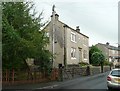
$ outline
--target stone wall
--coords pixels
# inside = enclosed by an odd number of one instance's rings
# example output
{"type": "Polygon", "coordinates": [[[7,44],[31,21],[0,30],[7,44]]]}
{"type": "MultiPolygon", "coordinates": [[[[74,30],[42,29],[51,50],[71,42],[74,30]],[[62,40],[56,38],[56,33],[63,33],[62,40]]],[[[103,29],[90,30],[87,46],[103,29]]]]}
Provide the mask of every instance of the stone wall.
{"type": "Polygon", "coordinates": [[[101,73],[101,71],[100,66],[98,67],[90,67],[90,75],[93,75],[101,73]]]}
{"type": "Polygon", "coordinates": [[[109,71],[111,70],[110,66],[104,66],[104,71],[103,69],[104,72],[109,71]]]}
{"type": "MultiPolygon", "coordinates": [[[[84,76],[93,75],[100,74],[101,72],[101,67],[99,66],[91,66],[87,67],[72,67],[64,69],[62,69],[63,76],[63,80],[64,78],[67,79],[71,79],[71,78],[84,76]]],[[[110,71],[110,66],[104,66],[104,70],[103,68],[104,72],[110,71]]]]}

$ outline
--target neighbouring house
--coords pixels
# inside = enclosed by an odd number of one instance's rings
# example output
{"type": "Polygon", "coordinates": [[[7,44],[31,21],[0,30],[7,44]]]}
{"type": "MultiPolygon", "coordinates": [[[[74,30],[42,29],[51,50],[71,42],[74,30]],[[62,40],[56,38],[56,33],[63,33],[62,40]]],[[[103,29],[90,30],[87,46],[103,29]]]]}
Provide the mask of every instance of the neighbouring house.
{"type": "Polygon", "coordinates": [[[120,58],[119,52],[119,48],[111,45],[107,42],[106,44],[99,43],[95,45],[102,51],[102,53],[105,55],[106,59],[106,60],[110,61],[108,62],[113,62],[114,66],[118,64],[119,62],[119,56],[120,58]]]}
{"type": "Polygon", "coordinates": [[[67,67],[69,65],[77,65],[81,62],[85,62],[89,64],[89,37],[85,35],[80,32],[79,26],[76,27],[76,29],[71,28],[71,27],[64,23],[59,20],[59,15],[55,12],[54,7],[52,12],[51,19],[51,20],[46,26],[44,29],[46,32],[46,34],[49,38],[50,43],[49,44],[47,47],[47,49],[51,51],[55,56],[56,57],[52,60],[53,66],[54,67],[58,67],[63,66],[67,67]]]}

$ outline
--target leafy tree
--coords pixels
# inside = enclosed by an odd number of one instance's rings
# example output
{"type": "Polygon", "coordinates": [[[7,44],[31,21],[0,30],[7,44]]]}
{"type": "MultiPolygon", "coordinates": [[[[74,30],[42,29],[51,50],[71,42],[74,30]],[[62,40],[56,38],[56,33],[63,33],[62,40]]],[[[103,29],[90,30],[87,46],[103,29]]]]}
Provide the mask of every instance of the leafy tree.
{"type": "Polygon", "coordinates": [[[100,52],[94,52],[91,57],[92,61],[92,64],[95,65],[100,65],[101,67],[101,72],[103,72],[103,67],[105,59],[105,56],[100,52]]]}
{"type": "Polygon", "coordinates": [[[100,49],[99,50],[96,46],[92,46],[89,52],[90,63],[93,65],[100,65],[101,67],[101,72],[103,72],[103,64],[104,66],[105,57],[100,49]]]}
{"type": "MultiPolygon", "coordinates": [[[[48,39],[49,38],[45,36],[45,32],[44,31],[40,31],[41,27],[42,27],[46,24],[45,23],[41,23],[43,18],[42,17],[42,13],[37,17],[36,18],[36,13],[34,8],[34,4],[33,3],[23,2],[4,2],[6,3],[2,3],[2,11],[3,9],[2,18],[2,44],[3,52],[2,56],[3,63],[2,61],[3,68],[12,69],[12,68],[16,69],[25,68],[23,69],[28,68],[28,67],[25,60],[28,58],[32,58],[36,59],[36,58],[44,64],[44,69],[48,70],[50,67],[49,68],[50,63],[49,62],[52,56],[50,52],[46,50],[46,47],[49,42],[48,39]]],[[[40,64],[39,66],[41,66],[40,64]]]]}
{"type": "Polygon", "coordinates": [[[105,58],[105,57],[101,52],[100,55],[100,60],[101,58],[100,63],[101,67],[101,71],[103,74],[103,69],[105,58]]]}
{"type": "Polygon", "coordinates": [[[101,52],[97,47],[92,45],[92,46],[89,51],[89,55],[90,63],[91,65],[93,63],[92,58],[93,53],[97,52],[101,52]]]}

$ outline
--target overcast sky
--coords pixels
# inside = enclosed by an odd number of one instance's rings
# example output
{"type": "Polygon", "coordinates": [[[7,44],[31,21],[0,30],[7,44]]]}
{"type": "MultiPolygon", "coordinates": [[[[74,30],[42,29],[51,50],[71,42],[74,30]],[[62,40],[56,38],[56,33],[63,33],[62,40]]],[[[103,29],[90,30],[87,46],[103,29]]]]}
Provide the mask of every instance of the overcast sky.
{"type": "Polygon", "coordinates": [[[65,1],[59,0],[34,0],[35,5],[36,9],[36,10],[39,14],[43,9],[44,13],[43,15],[45,20],[50,20],[50,17],[52,13],[52,7],[54,3],[56,7],[55,10],[58,15],[59,13],[59,20],[71,27],[75,29],[77,25],[78,26],[79,26],[82,33],[88,36],[89,38],[89,44],[90,46],[98,43],[104,43],[108,42],[112,45],[116,46],[116,43],[118,43],[118,1],[120,1],[120,0],[73,0],[63,0],[65,1]]]}

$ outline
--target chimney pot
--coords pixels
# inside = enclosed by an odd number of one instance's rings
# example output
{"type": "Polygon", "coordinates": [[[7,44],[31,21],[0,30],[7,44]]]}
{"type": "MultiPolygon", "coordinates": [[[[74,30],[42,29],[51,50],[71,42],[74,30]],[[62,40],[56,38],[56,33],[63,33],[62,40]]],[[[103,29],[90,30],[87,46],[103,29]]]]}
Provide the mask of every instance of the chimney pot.
{"type": "Polygon", "coordinates": [[[57,14],[55,14],[55,19],[58,20],[59,19],[59,15],[57,14]]]}
{"type": "Polygon", "coordinates": [[[76,31],[79,32],[80,32],[79,26],[76,26],[76,31]]]}
{"type": "MultiPolygon", "coordinates": [[[[59,19],[59,15],[57,14],[55,14],[55,20],[58,20],[59,19]]],[[[53,17],[53,15],[51,15],[51,20],[53,17]]]]}
{"type": "Polygon", "coordinates": [[[106,45],[109,45],[109,42],[107,42],[106,45]]]}

